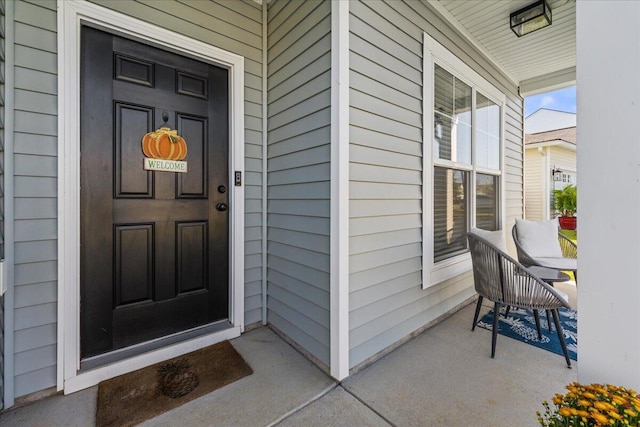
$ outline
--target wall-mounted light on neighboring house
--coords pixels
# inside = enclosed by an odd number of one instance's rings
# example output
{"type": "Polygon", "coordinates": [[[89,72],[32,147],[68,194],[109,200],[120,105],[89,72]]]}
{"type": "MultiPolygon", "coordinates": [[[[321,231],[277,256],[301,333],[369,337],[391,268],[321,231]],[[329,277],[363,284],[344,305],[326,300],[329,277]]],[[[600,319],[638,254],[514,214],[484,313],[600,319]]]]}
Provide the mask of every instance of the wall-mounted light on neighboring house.
{"type": "Polygon", "coordinates": [[[522,36],[545,27],[551,25],[552,21],[552,13],[546,0],[540,0],[510,14],[510,27],[518,37],[522,36]]]}
{"type": "Polygon", "coordinates": [[[554,165],[554,169],[552,171],[553,180],[556,181],[561,181],[562,179],[562,173],[563,171],[561,169],[557,168],[554,165]]]}

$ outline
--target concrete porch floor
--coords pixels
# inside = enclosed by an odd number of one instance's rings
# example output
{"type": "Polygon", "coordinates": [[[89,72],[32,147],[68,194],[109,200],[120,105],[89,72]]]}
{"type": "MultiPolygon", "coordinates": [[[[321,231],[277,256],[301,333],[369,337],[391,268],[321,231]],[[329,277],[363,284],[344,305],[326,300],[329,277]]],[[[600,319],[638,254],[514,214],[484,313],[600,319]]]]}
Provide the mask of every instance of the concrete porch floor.
{"type": "MultiPolygon", "coordinates": [[[[475,303],[464,308],[369,366],[338,384],[266,327],[253,330],[231,342],[253,369],[253,374],[146,422],[144,426],[389,426],[537,426],[535,411],[542,409],[542,400],[549,400],[567,384],[577,379],[577,362],[572,362],[574,369],[567,369],[563,357],[503,336],[498,337],[495,360],[490,358],[491,332],[480,328],[470,331],[475,303]]],[[[0,425],[23,426],[90,426],[95,424],[97,386],[68,396],[56,395],[0,414],[0,425]]],[[[576,288],[570,283],[559,283],[557,287],[570,295],[572,307],[576,307],[575,300],[576,288]]],[[[490,309],[487,304],[481,315],[490,309]]]]}

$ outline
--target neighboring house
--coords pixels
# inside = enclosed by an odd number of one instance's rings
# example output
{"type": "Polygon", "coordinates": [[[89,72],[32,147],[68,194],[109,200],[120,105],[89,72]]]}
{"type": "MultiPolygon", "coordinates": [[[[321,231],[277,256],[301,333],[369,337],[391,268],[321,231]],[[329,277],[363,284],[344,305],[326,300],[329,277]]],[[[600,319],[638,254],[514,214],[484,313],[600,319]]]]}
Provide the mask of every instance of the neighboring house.
{"type": "MultiPolygon", "coordinates": [[[[553,204],[553,190],[559,190],[570,184],[577,185],[576,156],[576,126],[562,128],[525,134],[525,158],[524,162],[525,202],[525,218],[532,220],[547,220],[556,216],[553,204]]],[[[529,126],[529,120],[542,110],[538,111],[525,119],[525,131],[529,126]]],[[[558,112],[564,116],[571,113],[558,112]]],[[[549,121],[554,122],[551,116],[549,121]]]]}
{"type": "Polygon", "coordinates": [[[548,109],[544,108],[540,108],[525,118],[525,133],[530,134],[539,133],[554,130],[573,127],[577,126],[577,115],[574,113],[548,109]]]}
{"type": "MultiPolygon", "coordinates": [[[[575,83],[575,2],[552,1],[553,26],[518,39],[507,26],[509,13],[526,5],[521,2],[399,1],[135,1],[17,0],[4,2],[3,61],[3,233],[4,265],[2,393],[5,407],[58,390],[68,393],[94,385],[103,380],[234,336],[259,325],[268,324],[339,381],[475,298],[465,234],[472,226],[508,230],[523,213],[523,95],[575,83]],[[143,170],[142,136],[166,124],[186,139],[188,173],[143,170]]],[[[600,353],[585,343],[586,375],[618,365],[619,358],[593,363],[600,353]]],[[[604,26],[586,46],[597,52],[601,37],[615,37],[604,26]]],[[[610,10],[597,4],[582,6],[587,17],[610,10]]],[[[600,309],[581,311],[602,319],[600,309]]],[[[585,275],[581,286],[594,291],[585,275]]],[[[625,12],[615,19],[636,16],[625,12]]]]}

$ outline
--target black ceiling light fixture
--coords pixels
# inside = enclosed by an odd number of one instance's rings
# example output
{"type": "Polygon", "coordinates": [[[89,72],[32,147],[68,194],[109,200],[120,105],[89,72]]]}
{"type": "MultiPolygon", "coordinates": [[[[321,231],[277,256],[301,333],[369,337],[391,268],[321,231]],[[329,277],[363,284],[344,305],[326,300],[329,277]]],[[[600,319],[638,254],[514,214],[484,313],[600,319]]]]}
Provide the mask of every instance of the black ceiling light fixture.
{"type": "Polygon", "coordinates": [[[548,26],[552,24],[552,13],[546,0],[540,0],[510,14],[510,26],[514,33],[519,37],[548,26]]]}

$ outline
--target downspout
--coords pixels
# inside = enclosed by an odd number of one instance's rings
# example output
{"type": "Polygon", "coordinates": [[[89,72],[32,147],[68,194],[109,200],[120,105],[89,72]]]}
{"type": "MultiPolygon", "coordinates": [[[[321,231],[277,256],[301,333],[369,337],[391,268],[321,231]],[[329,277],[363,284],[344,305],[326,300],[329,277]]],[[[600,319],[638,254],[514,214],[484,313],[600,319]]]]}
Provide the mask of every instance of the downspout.
{"type": "Polygon", "coordinates": [[[267,197],[268,193],[267,180],[267,146],[268,140],[267,133],[268,129],[267,122],[267,37],[267,1],[263,0],[262,3],[262,254],[261,272],[262,286],[262,324],[266,325],[268,320],[267,313],[267,247],[267,197]]]}
{"type": "Polygon", "coordinates": [[[15,5],[13,0],[6,0],[5,5],[5,82],[4,173],[4,236],[5,258],[4,264],[6,293],[4,295],[4,368],[3,372],[4,390],[4,409],[14,406],[15,396],[14,355],[14,255],[14,92],[14,78],[15,72],[14,65],[14,28],[15,5]]]}

